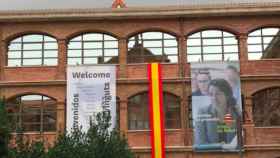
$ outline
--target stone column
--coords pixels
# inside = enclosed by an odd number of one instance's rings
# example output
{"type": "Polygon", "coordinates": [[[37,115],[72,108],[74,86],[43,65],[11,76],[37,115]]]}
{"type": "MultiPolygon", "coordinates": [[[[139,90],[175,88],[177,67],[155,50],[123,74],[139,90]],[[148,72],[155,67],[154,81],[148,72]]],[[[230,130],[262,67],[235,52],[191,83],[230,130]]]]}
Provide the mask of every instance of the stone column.
{"type": "Polygon", "coordinates": [[[118,40],[119,54],[119,74],[118,78],[126,78],[127,76],[126,72],[127,58],[127,40],[125,38],[121,38],[118,40]]]}
{"type": "Polygon", "coordinates": [[[67,59],[67,43],[66,39],[59,39],[58,42],[58,58],[57,75],[57,79],[60,80],[64,80],[66,79],[66,75],[67,59]]]}
{"type": "Polygon", "coordinates": [[[65,133],[66,127],[66,109],[65,102],[63,101],[58,101],[57,104],[57,110],[56,108],[57,112],[57,133],[58,135],[63,133],[64,131],[65,133]]]}
{"type": "Polygon", "coordinates": [[[129,101],[120,99],[119,113],[120,117],[120,131],[124,134],[126,134],[128,129],[128,117],[127,119],[128,114],[126,113],[128,113],[127,108],[127,102],[129,101]]]}
{"type": "Polygon", "coordinates": [[[178,44],[178,62],[180,71],[178,72],[180,72],[179,77],[185,77],[185,66],[187,62],[186,47],[186,39],[184,35],[182,35],[177,38],[178,44]]]}
{"type": "Polygon", "coordinates": [[[247,34],[239,34],[237,38],[238,38],[238,42],[239,54],[240,68],[240,72],[242,75],[242,67],[245,66],[247,65],[245,65],[248,60],[248,54],[247,39],[247,34]]]}
{"type": "Polygon", "coordinates": [[[7,58],[8,46],[6,41],[5,40],[1,40],[0,45],[0,60],[1,58],[0,63],[0,81],[3,81],[5,79],[4,72],[5,67],[7,64],[7,58]]]}
{"type": "Polygon", "coordinates": [[[253,113],[252,108],[253,110],[253,105],[252,98],[250,97],[246,97],[244,101],[244,110],[246,110],[242,113],[245,115],[244,118],[244,123],[243,128],[245,132],[244,131],[245,137],[245,139],[243,143],[247,145],[251,145],[256,144],[254,125],[253,118],[253,113]]]}

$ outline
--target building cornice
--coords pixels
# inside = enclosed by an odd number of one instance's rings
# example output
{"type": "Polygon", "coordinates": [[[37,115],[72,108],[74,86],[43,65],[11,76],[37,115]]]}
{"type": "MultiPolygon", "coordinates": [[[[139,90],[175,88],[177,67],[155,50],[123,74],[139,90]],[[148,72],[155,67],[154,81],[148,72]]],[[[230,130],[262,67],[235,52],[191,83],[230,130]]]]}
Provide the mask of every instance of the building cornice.
{"type": "Polygon", "coordinates": [[[129,19],[140,19],[159,18],[194,17],[228,16],[253,15],[280,15],[280,2],[272,3],[251,4],[249,3],[245,4],[207,5],[178,6],[151,7],[132,7],[117,9],[106,8],[82,9],[68,9],[40,10],[33,10],[11,11],[0,11],[0,22],[15,22],[38,21],[50,21],[65,20],[63,21],[72,20],[106,20],[129,19]]]}
{"type": "MultiPolygon", "coordinates": [[[[66,80],[53,80],[51,81],[0,81],[0,88],[3,87],[16,87],[35,86],[65,86],[66,84],[66,80]]],[[[280,75],[278,74],[272,74],[268,75],[241,75],[241,81],[247,82],[256,81],[273,81],[278,80],[280,79],[280,75]]],[[[118,84],[148,84],[148,79],[146,78],[130,79],[124,78],[120,78],[116,80],[118,84]]],[[[191,78],[189,77],[185,77],[187,78],[163,78],[163,82],[166,83],[182,83],[187,82],[185,83],[191,82],[191,78]]]]}

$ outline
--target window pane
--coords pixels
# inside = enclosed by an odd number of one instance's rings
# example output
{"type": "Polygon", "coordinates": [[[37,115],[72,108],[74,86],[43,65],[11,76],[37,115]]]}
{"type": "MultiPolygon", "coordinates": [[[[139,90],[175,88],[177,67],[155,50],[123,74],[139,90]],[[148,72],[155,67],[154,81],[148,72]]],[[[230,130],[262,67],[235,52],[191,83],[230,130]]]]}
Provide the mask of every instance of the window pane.
{"type": "Polygon", "coordinates": [[[251,52],[261,52],[262,50],[262,45],[248,45],[248,51],[251,52]]]}
{"type": "Polygon", "coordinates": [[[206,53],[222,53],[222,47],[220,46],[206,46],[204,47],[203,48],[203,52],[206,53]]]}
{"type": "Polygon", "coordinates": [[[103,39],[103,34],[89,33],[91,34],[84,34],[83,36],[83,40],[86,41],[102,41],[103,39]]]}
{"type": "Polygon", "coordinates": [[[187,50],[188,54],[201,54],[201,47],[187,47],[187,50]]]}
{"type": "Polygon", "coordinates": [[[83,48],[84,47],[85,49],[98,48],[103,48],[103,46],[102,42],[84,42],[83,48]]]}
{"type": "Polygon", "coordinates": [[[44,57],[58,57],[58,52],[56,51],[44,51],[44,57]]]}
{"type": "Polygon", "coordinates": [[[81,58],[68,58],[67,64],[70,65],[81,65],[82,63],[82,62],[81,58]]]}
{"type": "Polygon", "coordinates": [[[12,51],[8,52],[8,56],[9,60],[11,58],[21,58],[21,52],[19,51],[12,51]]]}
{"type": "Polygon", "coordinates": [[[94,56],[102,56],[103,52],[102,54],[102,49],[98,49],[96,50],[84,50],[84,55],[85,57],[94,56]]]}
{"type": "Polygon", "coordinates": [[[81,49],[82,47],[81,42],[69,42],[68,47],[68,49],[81,49]]]}
{"type": "Polygon", "coordinates": [[[68,50],[68,57],[81,57],[82,55],[82,51],[80,50],[68,50]]]}
{"type": "Polygon", "coordinates": [[[44,45],[44,49],[58,49],[58,47],[57,43],[45,43],[44,45]]]}
{"type": "Polygon", "coordinates": [[[221,37],[222,36],[222,32],[217,30],[213,30],[209,31],[204,31],[202,32],[202,36],[203,38],[208,37],[221,37]]]}
{"type": "Polygon", "coordinates": [[[37,65],[41,65],[42,64],[42,60],[40,59],[24,59],[23,61],[23,65],[28,66],[37,65]]]}
{"type": "Polygon", "coordinates": [[[203,44],[206,45],[221,45],[222,43],[221,44],[221,39],[203,39],[203,44]]]}
{"type": "Polygon", "coordinates": [[[128,44],[128,48],[132,48],[134,46],[135,42],[136,41],[129,41],[128,44]]]}
{"type": "Polygon", "coordinates": [[[118,56],[118,50],[116,49],[106,49],[104,53],[105,56],[118,56]]]}
{"type": "Polygon", "coordinates": [[[21,64],[21,60],[20,59],[16,59],[12,60],[14,59],[9,59],[8,62],[8,66],[20,66],[21,64]]]}
{"type": "Polygon", "coordinates": [[[262,53],[248,53],[248,59],[251,60],[256,60],[261,59],[262,55],[262,53]]]}
{"type": "Polygon", "coordinates": [[[21,44],[19,43],[13,43],[9,45],[9,50],[21,50],[21,44]]]}
{"type": "Polygon", "coordinates": [[[105,57],[104,59],[104,63],[105,63],[109,62],[112,58],[113,57],[105,57]]]}
{"type": "Polygon", "coordinates": [[[70,42],[77,41],[81,41],[82,40],[82,36],[77,36],[79,37],[76,37],[70,40],[70,42]]]}
{"type": "Polygon", "coordinates": [[[40,51],[25,51],[23,55],[23,58],[41,58],[42,56],[42,52],[40,51]]]}
{"type": "Polygon", "coordinates": [[[118,43],[115,41],[105,41],[104,43],[104,47],[107,48],[118,48],[118,43]]]}
{"type": "Polygon", "coordinates": [[[222,59],[222,54],[214,54],[212,55],[204,55],[204,60],[211,61],[218,60],[216,61],[221,61],[222,59]]]}
{"type": "Polygon", "coordinates": [[[102,58],[84,58],[84,64],[95,64],[102,63],[102,58]]]}
{"type": "Polygon", "coordinates": [[[188,39],[187,41],[187,45],[190,46],[197,46],[201,45],[201,39],[188,39]]]}
{"type": "Polygon", "coordinates": [[[174,36],[167,34],[163,34],[165,39],[176,39],[174,36]]]}
{"type": "Polygon", "coordinates": [[[56,66],[57,64],[57,59],[44,59],[44,65],[52,66],[56,66]]]}
{"type": "Polygon", "coordinates": [[[277,34],[279,31],[279,29],[277,28],[267,28],[262,30],[263,35],[277,35],[277,34]]]}
{"type": "Polygon", "coordinates": [[[224,50],[225,54],[227,52],[238,52],[238,46],[224,46],[224,50]]]}
{"type": "Polygon", "coordinates": [[[115,40],[117,39],[109,35],[104,35],[104,40],[115,40]]]}
{"type": "Polygon", "coordinates": [[[178,56],[168,56],[168,59],[170,63],[177,63],[178,61],[178,56]]]}
{"type": "Polygon", "coordinates": [[[146,47],[162,47],[162,41],[144,41],[144,42],[143,46],[146,47]]]}
{"type": "Polygon", "coordinates": [[[238,43],[238,41],[234,38],[224,38],[224,41],[223,41],[225,45],[228,44],[232,44],[237,45],[238,43]]]}
{"type": "Polygon", "coordinates": [[[149,55],[155,54],[153,55],[162,55],[162,48],[150,48],[147,50],[150,50],[152,54],[149,55]]]}
{"type": "Polygon", "coordinates": [[[173,55],[178,54],[178,52],[177,48],[165,48],[164,50],[164,54],[170,55],[168,54],[175,54],[173,55]]]}
{"type": "Polygon", "coordinates": [[[258,31],[255,31],[249,34],[249,36],[261,36],[261,30],[256,30],[258,31]]]}
{"type": "Polygon", "coordinates": [[[47,42],[55,42],[56,44],[57,40],[56,39],[48,36],[44,36],[44,40],[47,42]]]}
{"type": "Polygon", "coordinates": [[[164,46],[171,47],[177,47],[177,41],[175,40],[165,40],[164,42],[164,46]]]}
{"type": "Polygon", "coordinates": [[[238,58],[238,54],[224,54],[224,60],[229,61],[235,61],[240,60],[238,58]]]}
{"type": "MultiPolygon", "coordinates": [[[[159,32],[144,32],[146,33],[141,33],[130,38],[128,41],[130,41],[128,44],[128,54],[127,59],[128,57],[128,63],[133,63],[154,62],[171,62],[171,60],[165,55],[163,54],[174,54],[174,56],[177,56],[178,52],[175,52],[177,48],[177,43],[176,38],[170,35],[165,35],[165,33],[159,32]],[[131,42],[131,41],[137,39],[135,38],[136,36],[139,40],[136,42],[140,44],[135,44],[135,41],[131,42]]],[[[172,61],[174,61],[175,57],[173,58],[172,56],[172,61]]]]}
{"type": "Polygon", "coordinates": [[[49,124],[52,124],[52,126],[56,125],[56,101],[45,96],[39,95],[33,94],[35,95],[30,95],[20,96],[7,101],[8,108],[9,114],[9,118],[11,118],[13,123],[14,124],[13,129],[15,132],[17,127],[23,127],[23,131],[32,131],[36,132],[41,131],[54,131],[56,130],[56,126],[50,130],[44,130],[43,126],[45,126],[49,124]],[[44,108],[47,104],[48,105],[48,109],[44,109],[44,108]],[[16,108],[21,109],[23,110],[16,110],[16,108]],[[50,102],[53,104],[48,104],[50,102]],[[46,99],[41,99],[44,98],[46,99]],[[43,125],[42,123],[43,120],[43,125]]]}
{"type": "Polygon", "coordinates": [[[163,38],[163,34],[159,32],[145,32],[147,33],[143,33],[143,38],[146,39],[162,39],[163,38]]]}
{"type": "Polygon", "coordinates": [[[246,43],[251,44],[261,44],[262,42],[262,41],[261,37],[248,37],[248,42],[246,43]]]}
{"type": "Polygon", "coordinates": [[[43,35],[25,35],[27,36],[23,36],[23,42],[42,42],[43,40],[43,35]]]}
{"type": "Polygon", "coordinates": [[[201,56],[202,55],[188,55],[188,61],[191,62],[197,62],[202,61],[201,56]]]}
{"type": "Polygon", "coordinates": [[[226,37],[233,37],[236,36],[232,34],[227,32],[223,32],[223,36],[226,37]]]}
{"type": "MultiPolygon", "coordinates": [[[[269,44],[271,41],[272,43],[272,40],[277,37],[264,37],[263,40],[264,44],[269,44]]],[[[276,40],[277,39],[275,39],[275,40],[276,40]]]]}
{"type": "Polygon", "coordinates": [[[195,33],[189,36],[190,40],[192,38],[201,38],[201,32],[197,32],[199,33],[195,33]]]}
{"type": "Polygon", "coordinates": [[[233,34],[226,32],[225,32],[218,30],[207,30],[201,32],[195,33],[197,39],[193,39],[193,35],[188,37],[187,42],[187,58],[190,62],[202,60],[204,61],[209,60],[224,60],[226,59],[221,57],[226,53],[234,53],[236,54],[231,56],[236,58],[236,55],[238,58],[238,41],[233,34]],[[199,40],[202,40],[202,44],[201,42],[199,46],[199,40]],[[199,54],[204,57],[198,57],[199,54]],[[201,38],[200,34],[202,34],[201,38]]]}
{"type": "Polygon", "coordinates": [[[28,44],[24,43],[23,45],[23,49],[26,50],[42,50],[42,44],[33,44],[35,43],[28,44]]]}

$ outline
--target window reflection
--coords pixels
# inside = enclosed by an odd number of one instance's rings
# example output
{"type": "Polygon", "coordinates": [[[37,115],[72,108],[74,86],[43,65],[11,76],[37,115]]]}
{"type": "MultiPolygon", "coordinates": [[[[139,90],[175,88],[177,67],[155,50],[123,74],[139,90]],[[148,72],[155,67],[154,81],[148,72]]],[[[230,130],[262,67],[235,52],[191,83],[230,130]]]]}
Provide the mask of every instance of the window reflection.
{"type": "Polygon", "coordinates": [[[198,32],[191,35],[187,38],[187,56],[188,62],[209,61],[214,61],[212,60],[218,61],[231,60],[238,60],[238,42],[233,34],[219,30],[206,30],[204,31],[198,32]]]}
{"type": "Polygon", "coordinates": [[[29,35],[25,35],[20,37],[13,40],[9,43],[8,52],[8,60],[7,65],[10,66],[29,66],[40,65],[53,66],[57,65],[58,51],[58,45],[56,39],[53,38],[45,35],[33,34],[29,35]],[[51,55],[48,54],[51,52],[51,55]],[[53,62],[48,62],[51,61],[53,62]]]}
{"type": "Polygon", "coordinates": [[[145,32],[136,35],[130,38],[128,42],[128,63],[136,63],[157,62],[163,62],[174,63],[178,62],[178,46],[177,41],[175,37],[165,33],[159,32],[145,32]]]}
{"type": "Polygon", "coordinates": [[[74,38],[70,40],[68,46],[67,59],[68,65],[87,64],[107,64],[118,63],[118,43],[117,39],[111,36],[105,34],[99,33],[87,33],[74,38]]]}
{"type": "Polygon", "coordinates": [[[12,130],[15,132],[21,130],[24,132],[37,132],[56,131],[56,122],[57,118],[56,107],[56,101],[48,97],[40,95],[24,95],[26,96],[21,96],[11,99],[6,102],[7,109],[10,121],[12,122],[12,130]]]}
{"type": "Polygon", "coordinates": [[[279,32],[279,28],[262,28],[260,29],[255,31],[249,34],[248,37],[247,44],[248,42],[248,59],[251,60],[255,60],[271,58],[279,58],[280,56],[280,54],[278,53],[280,49],[279,48],[280,40],[279,36],[280,36],[279,32]]]}
{"type": "Polygon", "coordinates": [[[280,88],[270,88],[258,92],[253,95],[253,117],[255,125],[256,126],[260,127],[275,126],[280,126],[280,88]]]}
{"type": "MultiPolygon", "coordinates": [[[[149,105],[149,101],[148,99],[149,97],[147,92],[144,92],[129,98],[128,103],[128,129],[131,130],[138,130],[149,129],[149,114],[148,109],[149,105]]],[[[165,128],[170,129],[177,129],[181,127],[180,120],[180,101],[179,97],[176,96],[169,93],[164,92],[163,95],[163,100],[165,119],[165,128]]]]}

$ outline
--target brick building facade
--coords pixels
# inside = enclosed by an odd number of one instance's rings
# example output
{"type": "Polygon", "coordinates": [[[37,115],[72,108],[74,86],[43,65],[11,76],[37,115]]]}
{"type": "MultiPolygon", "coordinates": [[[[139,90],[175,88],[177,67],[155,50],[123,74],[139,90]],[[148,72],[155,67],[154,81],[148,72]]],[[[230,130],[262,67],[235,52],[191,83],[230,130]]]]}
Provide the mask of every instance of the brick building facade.
{"type": "MultiPolygon", "coordinates": [[[[279,125],[280,115],[278,115],[280,107],[280,62],[278,58],[274,58],[255,60],[248,60],[248,36],[256,30],[268,28],[280,28],[280,3],[271,4],[249,5],[219,5],[211,6],[136,8],[85,10],[24,11],[6,12],[0,13],[0,81],[0,95],[5,97],[11,104],[14,99],[22,96],[35,95],[45,96],[55,101],[54,123],[56,127],[52,130],[46,131],[39,124],[37,130],[24,132],[35,139],[43,139],[53,142],[59,133],[65,131],[66,81],[67,53],[70,41],[74,38],[83,34],[92,33],[105,34],[117,39],[118,48],[117,75],[117,87],[119,122],[119,128],[127,137],[131,147],[140,158],[150,158],[150,143],[149,130],[145,128],[135,128],[129,127],[129,104],[132,97],[147,92],[148,88],[147,71],[147,63],[128,61],[128,40],[140,33],[151,32],[158,32],[170,35],[177,40],[177,59],[173,62],[162,62],[163,86],[163,91],[174,96],[179,102],[179,124],[166,130],[167,157],[177,158],[222,157],[239,157],[238,153],[195,153],[192,149],[192,129],[190,125],[189,111],[191,90],[190,75],[190,65],[188,59],[187,45],[188,37],[195,33],[210,30],[218,30],[232,34],[238,40],[238,59],[240,63],[244,114],[243,130],[244,134],[244,157],[251,158],[273,158],[280,157],[280,130],[279,125]],[[10,56],[12,41],[21,37],[34,34],[47,36],[56,39],[57,43],[57,64],[45,66],[41,63],[33,66],[26,66],[22,63],[28,60],[22,56],[18,59],[22,64],[10,66],[9,62],[14,58],[10,56]],[[266,104],[267,107],[258,112],[258,107],[266,104]],[[273,113],[273,123],[269,120],[273,113]],[[264,119],[269,119],[267,123],[263,123],[264,119]],[[261,118],[260,122],[256,123],[257,118],[261,118]],[[258,101],[261,97],[265,102],[258,101]]],[[[19,50],[24,54],[24,47],[19,50]]],[[[39,123],[43,123],[42,119],[39,123]]]]}

